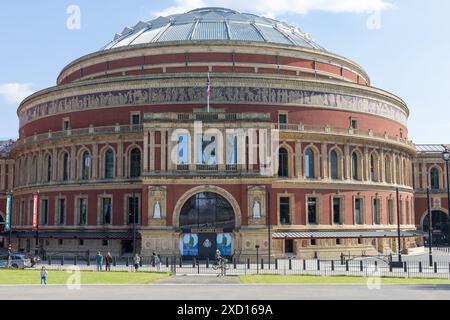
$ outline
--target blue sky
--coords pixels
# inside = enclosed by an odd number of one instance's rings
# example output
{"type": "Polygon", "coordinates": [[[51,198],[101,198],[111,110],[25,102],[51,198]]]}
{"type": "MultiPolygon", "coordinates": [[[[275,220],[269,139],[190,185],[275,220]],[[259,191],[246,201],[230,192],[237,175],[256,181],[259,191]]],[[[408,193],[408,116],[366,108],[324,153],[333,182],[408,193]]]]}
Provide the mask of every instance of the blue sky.
{"type": "Polygon", "coordinates": [[[355,61],[364,67],[371,77],[372,85],[392,92],[406,101],[411,111],[410,124],[410,136],[417,143],[450,143],[450,107],[448,95],[450,91],[450,63],[449,59],[450,45],[450,1],[436,0],[425,1],[415,0],[261,0],[249,2],[234,0],[166,0],[162,1],[136,0],[93,1],[81,0],[51,0],[29,1],[4,1],[0,6],[0,138],[17,138],[18,124],[16,110],[20,100],[29,93],[54,85],[60,70],[71,61],[81,56],[98,50],[112,39],[115,33],[120,31],[126,26],[133,26],[140,20],[149,20],[156,15],[188,10],[203,6],[221,6],[268,16],[299,26],[329,51],[343,55],[355,61]],[[77,30],[68,30],[67,23],[69,5],[77,5],[81,10],[81,28],[77,30]]]}

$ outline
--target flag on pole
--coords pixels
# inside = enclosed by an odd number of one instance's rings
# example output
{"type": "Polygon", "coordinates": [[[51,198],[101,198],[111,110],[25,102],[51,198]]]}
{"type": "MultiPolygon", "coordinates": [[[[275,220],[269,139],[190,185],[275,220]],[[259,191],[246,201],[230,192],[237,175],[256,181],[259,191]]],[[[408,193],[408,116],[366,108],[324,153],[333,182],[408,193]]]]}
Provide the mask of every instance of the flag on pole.
{"type": "Polygon", "coordinates": [[[10,192],[7,196],[6,215],[5,227],[5,231],[10,231],[11,229],[11,223],[12,205],[12,195],[10,192]]]}
{"type": "Polygon", "coordinates": [[[32,228],[33,230],[37,230],[38,226],[38,206],[39,198],[38,194],[35,194],[33,197],[33,221],[32,228]]]}
{"type": "Polygon", "coordinates": [[[211,96],[211,82],[210,73],[208,72],[207,88],[207,94],[208,100],[211,96]]]}

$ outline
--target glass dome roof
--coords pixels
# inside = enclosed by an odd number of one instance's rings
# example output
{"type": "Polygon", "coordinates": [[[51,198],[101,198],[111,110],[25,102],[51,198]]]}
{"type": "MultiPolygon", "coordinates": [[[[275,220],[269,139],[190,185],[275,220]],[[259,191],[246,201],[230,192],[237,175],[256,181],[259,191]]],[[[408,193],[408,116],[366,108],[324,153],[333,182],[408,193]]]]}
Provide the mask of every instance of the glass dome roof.
{"type": "Polygon", "coordinates": [[[133,27],[126,27],[122,32],[115,35],[114,40],[103,48],[104,50],[142,44],[184,41],[226,41],[261,42],[295,46],[324,51],[326,50],[314,42],[309,35],[297,28],[276,20],[223,8],[201,8],[185,13],[162,17],[146,22],[140,22],[133,27]]]}

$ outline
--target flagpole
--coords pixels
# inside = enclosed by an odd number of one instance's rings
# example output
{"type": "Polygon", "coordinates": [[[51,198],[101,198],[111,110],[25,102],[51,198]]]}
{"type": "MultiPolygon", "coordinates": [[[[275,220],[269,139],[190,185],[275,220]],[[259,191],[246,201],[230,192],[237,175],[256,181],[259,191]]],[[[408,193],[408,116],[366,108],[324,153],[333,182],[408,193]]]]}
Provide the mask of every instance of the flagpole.
{"type": "Polygon", "coordinates": [[[210,113],[210,101],[211,89],[211,85],[210,72],[208,72],[208,76],[207,93],[207,113],[210,113]]]}

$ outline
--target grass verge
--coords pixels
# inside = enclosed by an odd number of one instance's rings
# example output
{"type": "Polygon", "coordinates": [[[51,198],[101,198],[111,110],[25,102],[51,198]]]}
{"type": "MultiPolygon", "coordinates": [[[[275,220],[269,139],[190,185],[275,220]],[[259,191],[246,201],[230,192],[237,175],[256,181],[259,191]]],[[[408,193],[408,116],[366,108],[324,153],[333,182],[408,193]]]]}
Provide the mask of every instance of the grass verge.
{"type": "MultiPolygon", "coordinates": [[[[170,273],[130,272],[100,272],[80,271],[80,280],[82,285],[141,285],[150,284],[158,280],[166,278],[170,276],[170,273]]],[[[0,285],[31,285],[40,284],[40,270],[0,270],[0,285]]],[[[72,284],[74,279],[75,281],[74,274],[64,271],[56,271],[48,270],[47,284],[52,285],[66,285],[70,279],[72,284]]]]}
{"type": "MultiPolygon", "coordinates": [[[[241,283],[250,284],[331,284],[355,284],[366,285],[370,278],[360,277],[334,276],[327,277],[315,276],[289,275],[287,276],[280,275],[251,275],[247,276],[239,276],[241,283]]],[[[419,279],[389,278],[381,278],[381,284],[386,285],[407,285],[422,284],[427,285],[450,284],[450,280],[442,279],[419,279]]]]}

